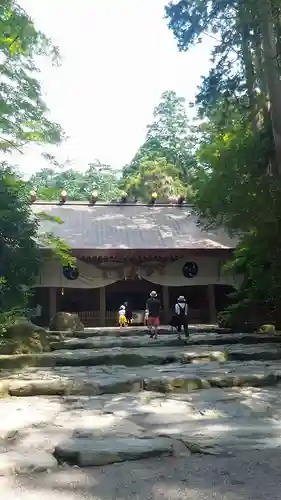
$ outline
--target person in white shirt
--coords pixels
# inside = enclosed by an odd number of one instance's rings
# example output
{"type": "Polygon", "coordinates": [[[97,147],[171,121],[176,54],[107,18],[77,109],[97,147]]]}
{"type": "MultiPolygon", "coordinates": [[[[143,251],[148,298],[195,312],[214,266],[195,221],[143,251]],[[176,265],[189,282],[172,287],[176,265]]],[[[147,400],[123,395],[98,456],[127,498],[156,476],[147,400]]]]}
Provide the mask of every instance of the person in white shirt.
{"type": "Polygon", "coordinates": [[[190,336],[189,335],[188,328],[188,305],[184,296],[180,296],[175,306],[175,313],[177,320],[177,327],[179,338],[181,338],[181,334],[182,326],[186,337],[190,336]]]}
{"type": "Polygon", "coordinates": [[[147,308],[144,313],[144,325],[147,326],[148,321],[149,311],[147,308]]]}
{"type": "Polygon", "coordinates": [[[126,327],[127,325],[126,313],[126,309],[124,305],[122,305],[119,309],[118,313],[119,321],[119,326],[122,327],[126,327]]]}
{"type": "Polygon", "coordinates": [[[35,310],[35,317],[41,317],[42,315],[42,306],[39,304],[37,304],[35,310]]]}
{"type": "Polygon", "coordinates": [[[41,319],[42,315],[42,307],[41,305],[37,303],[35,308],[30,311],[28,315],[29,319],[35,324],[37,325],[40,324],[41,319]]]}

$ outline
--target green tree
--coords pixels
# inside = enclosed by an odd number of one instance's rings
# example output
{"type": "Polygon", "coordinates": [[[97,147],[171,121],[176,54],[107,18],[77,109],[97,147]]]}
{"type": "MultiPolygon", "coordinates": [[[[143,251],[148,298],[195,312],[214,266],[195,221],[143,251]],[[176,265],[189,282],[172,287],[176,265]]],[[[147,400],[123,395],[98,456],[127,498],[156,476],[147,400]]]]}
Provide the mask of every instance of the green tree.
{"type": "MultiPolygon", "coordinates": [[[[123,187],[130,194],[138,196],[142,194],[146,200],[146,187],[139,184],[145,181],[144,174],[144,165],[148,162],[147,166],[150,171],[154,170],[155,185],[164,185],[168,170],[171,184],[175,184],[166,192],[176,193],[186,191],[182,184],[188,185],[190,172],[194,164],[193,145],[191,141],[190,129],[187,116],[184,99],[177,96],[174,91],[167,91],[162,94],[159,105],[154,108],[154,119],[152,123],[147,126],[147,133],[145,141],[142,145],[130,164],[123,168],[123,187]],[[157,175],[160,178],[156,181],[157,175]],[[133,186],[138,186],[137,190],[133,186]]],[[[165,193],[162,188],[162,195],[165,193]]]]}
{"type": "Polygon", "coordinates": [[[94,162],[88,164],[88,168],[85,173],[84,177],[86,185],[86,192],[88,197],[90,197],[93,191],[97,191],[98,197],[101,201],[110,201],[119,199],[121,195],[122,191],[120,184],[120,172],[114,170],[108,165],[101,163],[98,159],[94,162]]]}
{"type": "Polygon", "coordinates": [[[138,171],[129,177],[126,186],[126,190],[129,195],[132,194],[138,199],[145,201],[150,201],[152,193],[156,192],[159,200],[164,201],[175,198],[181,195],[191,197],[192,193],[180,180],[179,175],[175,175],[176,170],[175,165],[167,162],[166,158],[158,158],[151,161],[148,156],[141,159],[138,171]]]}
{"type": "Polygon", "coordinates": [[[39,232],[39,224],[44,218],[60,223],[64,223],[60,219],[49,216],[43,212],[36,217],[32,214],[30,207],[28,186],[7,163],[1,162],[0,167],[0,275],[1,280],[0,291],[0,318],[3,314],[8,312],[13,314],[14,310],[21,311],[26,307],[30,293],[38,275],[42,262],[42,248],[45,247],[49,254],[53,253],[60,258],[63,265],[74,265],[74,260],[69,253],[68,246],[61,240],[49,233],[39,232]]]}
{"type": "Polygon", "coordinates": [[[281,58],[280,44],[281,24],[280,19],[281,5],[279,0],[266,1],[262,0],[223,0],[181,0],[170,3],[166,8],[166,17],[178,43],[179,50],[184,51],[201,41],[201,37],[206,33],[216,39],[215,47],[212,53],[213,66],[209,74],[203,81],[197,100],[201,116],[216,114],[216,122],[220,121],[221,128],[231,125],[233,107],[238,106],[243,116],[249,116],[254,134],[258,133],[259,129],[269,125],[274,147],[274,154],[270,163],[277,173],[281,174],[281,102],[280,98],[281,90],[280,70],[281,58]]]}
{"type": "Polygon", "coordinates": [[[147,140],[153,143],[153,140],[159,144],[167,160],[168,161],[174,164],[184,164],[186,158],[187,148],[189,146],[188,139],[188,121],[185,106],[185,99],[177,96],[174,91],[167,91],[162,94],[159,105],[154,109],[154,121],[147,128],[147,140]]]}
{"type": "Polygon", "coordinates": [[[35,63],[35,55],[49,55],[57,60],[58,50],[44,34],[36,29],[31,19],[25,11],[13,0],[2,0],[0,16],[0,51],[1,57],[0,70],[1,74],[0,95],[0,134],[1,138],[0,149],[9,151],[15,147],[20,148],[28,141],[39,142],[57,143],[62,139],[63,133],[59,125],[50,121],[47,116],[48,109],[42,97],[41,88],[38,78],[38,69],[35,63]]]}
{"type": "Polygon", "coordinates": [[[1,217],[0,232],[0,253],[1,273],[2,283],[0,289],[0,313],[11,310],[15,307],[24,307],[28,296],[27,291],[29,286],[33,284],[39,270],[40,262],[40,251],[36,240],[38,224],[32,217],[27,199],[27,191],[25,183],[16,177],[15,173],[6,165],[2,163],[0,173],[0,213],[1,217]]]}
{"type": "Polygon", "coordinates": [[[204,119],[197,131],[198,148],[197,153],[197,168],[192,182],[197,210],[205,216],[212,226],[223,226],[240,238],[240,243],[228,268],[235,273],[242,273],[244,278],[240,287],[233,297],[236,301],[225,314],[228,319],[247,316],[253,305],[264,314],[273,314],[279,322],[278,314],[281,298],[281,281],[280,254],[281,229],[280,134],[280,55],[278,35],[280,31],[280,2],[246,1],[202,1],[189,0],[170,3],[166,9],[170,29],[174,32],[180,50],[186,50],[199,41],[204,32],[216,38],[217,42],[212,54],[213,65],[208,76],[203,79],[196,100],[199,117],[204,119]]]}
{"type": "Polygon", "coordinates": [[[90,200],[93,192],[96,191],[100,201],[111,201],[120,197],[121,191],[119,186],[120,182],[118,172],[114,171],[110,166],[103,164],[98,160],[88,164],[87,170],[83,173],[72,168],[65,168],[65,165],[57,165],[51,168],[45,168],[40,171],[33,174],[29,180],[30,189],[36,188],[38,199],[45,200],[58,200],[62,190],[66,190],[68,195],[68,200],[79,201],[83,201],[90,200]]]}
{"type": "MultiPolygon", "coordinates": [[[[0,68],[1,72],[0,95],[0,148],[2,152],[21,148],[26,142],[47,143],[57,143],[62,139],[63,135],[60,127],[47,119],[47,108],[42,98],[40,83],[37,78],[38,70],[35,64],[35,56],[44,54],[56,56],[57,50],[46,36],[36,29],[30,18],[18,4],[11,0],[5,0],[1,2],[0,21],[0,51],[1,59],[0,68]]],[[[17,175],[14,169],[7,164],[2,162],[0,166],[0,252],[1,274],[0,304],[1,326],[7,315],[12,314],[15,308],[22,309],[26,304],[30,288],[33,284],[40,264],[40,252],[42,245],[48,247],[48,251],[54,251],[61,259],[63,263],[68,262],[73,265],[73,259],[70,255],[67,245],[50,234],[43,233],[37,234],[38,225],[41,219],[50,217],[43,213],[36,219],[31,212],[26,191],[27,186],[17,175]]]]}

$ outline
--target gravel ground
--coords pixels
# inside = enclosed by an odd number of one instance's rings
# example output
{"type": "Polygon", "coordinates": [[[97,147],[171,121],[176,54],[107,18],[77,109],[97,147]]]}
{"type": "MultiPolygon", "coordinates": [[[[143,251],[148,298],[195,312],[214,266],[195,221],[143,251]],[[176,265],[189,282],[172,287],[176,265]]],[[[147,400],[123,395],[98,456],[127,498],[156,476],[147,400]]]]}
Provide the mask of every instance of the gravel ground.
{"type": "Polygon", "coordinates": [[[281,448],[273,450],[266,450],[262,452],[250,452],[239,454],[234,457],[217,457],[193,455],[185,458],[166,458],[124,463],[100,468],[79,469],[75,468],[66,468],[55,473],[40,474],[29,477],[0,478],[1,500],[68,500],[213,500],[280,500],[281,496],[280,490],[281,476],[280,468],[281,448]]]}

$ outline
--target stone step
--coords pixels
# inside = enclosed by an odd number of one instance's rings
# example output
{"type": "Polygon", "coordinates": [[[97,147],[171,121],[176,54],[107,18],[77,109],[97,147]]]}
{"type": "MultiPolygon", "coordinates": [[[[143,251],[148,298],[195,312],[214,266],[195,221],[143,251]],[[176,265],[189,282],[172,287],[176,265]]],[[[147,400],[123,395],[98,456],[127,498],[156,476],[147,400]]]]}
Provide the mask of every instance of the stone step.
{"type": "Polygon", "coordinates": [[[99,349],[120,347],[127,348],[156,347],[181,347],[184,345],[192,345],[192,343],[186,342],[183,338],[179,340],[177,336],[163,335],[157,339],[151,339],[148,335],[144,337],[137,336],[128,338],[119,337],[101,337],[81,339],[77,338],[64,338],[57,341],[51,341],[51,348],[53,351],[60,350],[69,350],[92,349],[99,349]]]}
{"type": "Polygon", "coordinates": [[[115,394],[125,392],[153,391],[165,393],[186,393],[196,390],[215,387],[256,386],[273,386],[279,383],[281,379],[281,361],[267,363],[255,361],[251,361],[247,363],[235,361],[223,363],[212,361],[206,364],[188,364],[176,363],[165,365],[147,365],[140,367],[126,367],[119,365],[103,366],[57,366],[50,368],[29,368],[19,371],[1,370],[0,389],[0,395],[4,396],[71,395],[84,395],[115,394]]]}
{"type": "Polygon", "coordinates": [[[173,456],[173,444],[172,440],[163,438],[145,438],[139,439],[134,437],[128,438],[92,439],[87,437],[85,438],[71,439],[56,446],[54,453],[54,457],[61,463],[65,462],[71,465],[77,465],[81,467],[94,466],[101,466],[131,460],[136,460],[160,456],[173,456]]]}
{"type": "MultiPolygon", "coordinates": [[[[79,338],[98,337],[117,337],[146,336],[148,331],[147,327],[143,326],[138,326],[136,327],[132,326],[132,327],[123,328],[117,327],[101,327],[91,328],[86,327],[83,331],[75,332],[75,336],[79,338]]],[[[225,328],[221,328],[216,326],[202,325],[190,325],[189,330],[191,333],[198,334],[230,334],[232,330],[225,328]]],[[[161,326],[159,329],[159,334],[175,335],[175,329],[173,329],[169,326],[161,326]]],[[[72,337],[74,333],[65,331],[49,331],[50,336],[55,336],[62,335],[68,337],[72,337]]]]}
{"type": "Polygon", "coordinates": [[[164,334],[159,335],[158,339],[151,339],[146,331],[146,336],[132,336],[128,337],[100,336],[84,338],[69,338],[62,336],[54,335],[50,336],[52,340],[51,345],[52,350],[64,350],[95,349],[119,347],[130,348],[153,347],[165,346],[169,347],[176,346],[180,347],[184,344],[188,346],[206,345],[243,344],[249,345],[256,344],[272,343],[281,344],[281,336],[277,335],[251,334],[229,334],[225,335],[219,334],[195,334],[186,339],[183,334],[181,340],[178,339],[177,334],[172,335],[164,334]]]}
{"type": "Polygon", "coordinates": [[[266,344],[253,346],[237,345],[210,346],[206,349],[201,346],[193,346],[193,348],[184,345],[180,348],[159,347],[154,344],[155,348],[148,347],[127,349],[122,347],[117,347],[109,349],[101,349],[60,350],[49,353],[10,355],[0,355],[0,369],[4,369],[21,368],[25,366],[40,366],[44,367],[65,366],[84,366],[111,365],[134,366],[136,367],[151,364],[159,365],[177,362],[185,363],[200,362],[206,362],[216,360],[224,361],[231,360],[276,360],[281,359],[281,348],[271,344],[266,344]]]}
{"type": "Polygon", "coordinates": [[[2,401],[0,407],[0,437],[1,441],[0,474],[25,473],[47,470],[56,470],[61,462],[81,466],[94,466],[160,455],[187,456],[193,453],[224,455],[234,455],[242,451],[251,450],[262,451],[266,449],[280,447],[281,441],[281,386],[263,389],[252,388],[218,389],[213,388],[186,394],[163,394],[152,392],[84,397],[34,397],[12,398],[2,401]]]}
{"type": "Polygon", "coordinates": [[[218,359],[222,361],[227,359],[227,354],[223,347],[221,350],[211,348],[205,351],[201,348],[193,349],[188,349],[183,346],[181,350],[170,348],[160,347],[152,351],[151,348],[133,349],[120,348],[102,349],[60,350],[49,353],[10,355],[0,355],[0,369],[10,369],[21,368],[27,366],[47,367],[66,366],[72,367],[79,366],[116,365],[137,367],[149,364],[161,365],[179,361],[187,363],[198,360],[207,361],[218,359]]]}

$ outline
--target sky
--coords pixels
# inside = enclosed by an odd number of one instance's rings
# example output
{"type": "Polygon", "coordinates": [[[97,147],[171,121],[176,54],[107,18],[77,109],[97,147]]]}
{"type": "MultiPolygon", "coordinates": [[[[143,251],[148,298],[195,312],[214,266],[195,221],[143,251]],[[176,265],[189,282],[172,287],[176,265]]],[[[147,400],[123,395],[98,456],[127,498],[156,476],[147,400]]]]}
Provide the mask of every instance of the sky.
{"type": "Polygon", "coordinates": [[[68,137],[68,141],[54,149],[29,146],[22,155],[15,153],[14,157],[25,177],[47,165],[40,153],[44,150],[53,153],[59,161],[71,160],[73,167],[83,171],[88,163],[97,159],[116,168],[120,168],[131,160],[145,138],[146,125],[152,121],[153,109],[158,103],[162,92],[172,89],[189,102],[193,100],[201,76],[208,72],[212,40],[208,37],[198,46],[185,53],[179,53],[172,32],[168,30],[167,23],[163,18],[166,0],[51,0],[19,0],[22,6],[34,20],[37,27],[44,31],[60,48],[62,59],[61,68],[53,67],[47,59],[40,59],[40,74],[45,100],[50,110],[51,118],[60,123],[68,137]]]}

